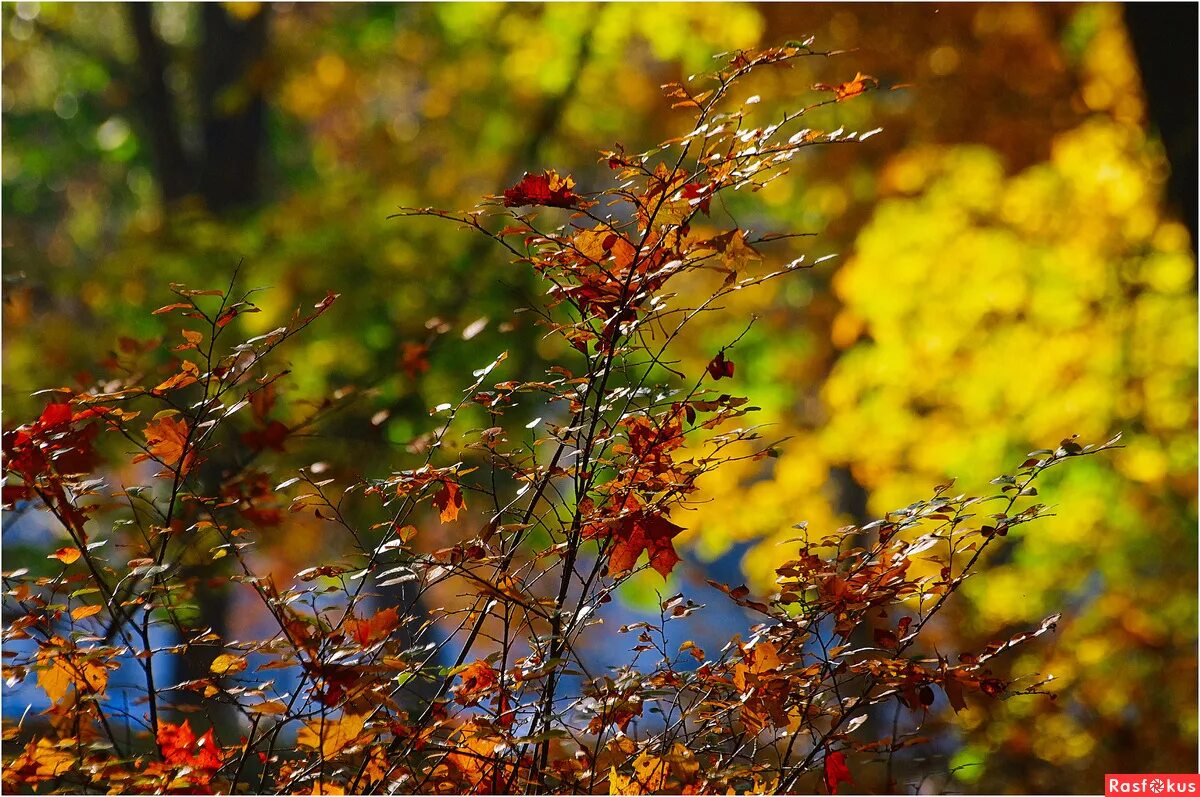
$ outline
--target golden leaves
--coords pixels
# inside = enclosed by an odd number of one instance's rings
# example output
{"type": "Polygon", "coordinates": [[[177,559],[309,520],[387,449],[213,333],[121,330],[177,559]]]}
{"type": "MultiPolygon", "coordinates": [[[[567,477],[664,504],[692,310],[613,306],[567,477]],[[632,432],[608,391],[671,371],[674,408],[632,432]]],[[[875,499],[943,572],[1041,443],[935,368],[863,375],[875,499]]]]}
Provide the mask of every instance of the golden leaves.
{"type": "Polygon", "coordinates": [[[318,751],[323,758],[329,759],[348,749],[356,746],[370,737],[373,733],[364,731],[366,716],[346,713],[340,719],[330,719],[322,718],[307,724],[298,731],[296,740],[299,747],[318,751]]]}
{"type": "Polygon", "coordinates": [[[237,674],[245,670],[247,666],[247,661],[243,658],[234,654],[225,653],[217,656],[209,666],[210,672],[218,676],[225,676],[237,674]]]}
{"type": "Polygon", "coordinates": [[[15,781],[26,785],[52,779],[70,772],[76,766],[76,740],[63,740],[57,743],[45,738],[40,738],[35,741],[31,740],[25,748],[21,755],[5,767],[5,781],[11,778],[15,781]]]}
{"type": "Polygon", "coordinates": [[[193,362],[186,360],[182,361],[180,371],[155,387],[151,392],[154,393],[160,393],[170,390],[181,388],[196,383],[199,377],[199,367],[193,362]]]}
{"type": "Polygon", "coordinates": [[[63,649],[68,643],[57,636],[50,641],[59,647],[44,649],[37,654],[37,682],[53,703],[59,703],[66,699],[73,686],[77,694],[98,695],[105,691],[108,680],[108,669],[104,663],[83,657],[79,653],[63,649]]]}
{"type": "Polygon", "coordinates": [[[649,794],[662,790],[667,784],[668,776],[673,775],[682,783],[690,783],[699,772],[699,763],[692,752],[682,743],[677,742],[665,756],[652,756],[648,751],[643,752],[633,761],[632,772],[629,776],[621,775],[614,766],[610,769],[609,780],[609,795],[634,795],[649,794]]]}

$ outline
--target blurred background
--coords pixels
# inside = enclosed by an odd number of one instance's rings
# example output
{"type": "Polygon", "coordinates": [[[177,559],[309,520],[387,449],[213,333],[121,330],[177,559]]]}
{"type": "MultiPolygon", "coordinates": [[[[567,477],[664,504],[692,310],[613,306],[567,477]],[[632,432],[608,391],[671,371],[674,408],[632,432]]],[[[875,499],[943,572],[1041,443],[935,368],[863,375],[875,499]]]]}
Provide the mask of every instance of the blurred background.
{"type": "MultiPolygon", "coordinates": [[[[655,579],[625,590],[628,613],[712,576],[766,590],[796,521],[829,530],[909,504],[952,476],[967,493],[1073,433],[1092,443],[1123,431],[1125,449],[1050,472],[1041,492],[1058,514],[1011,540],[936,632],[944,652],[979,645],[1063,611],[1058,633],[1021,649],[1006,674],[1052,673],[1059,699],[1014,699],[964,711],[936,745],[943,789],[982,792],[1097,792],[1104,772],[1194,772],[1197,762],[1196,7],[1189,4],[761,4],[3,4],[3,390],[5,427],[37,417],[40,387],[90,384],[98,362],[167,329],[149,310],[169,302],[168,282],[223,288],[240,262],[242,285],[270,287],[257,299],[265,312],[237,319],[246,334],[260,334],[331,289],[343,298],[289,353],[295,370],[280,397],[282,419],[347,384],[363,392],[314,439],[290,441],[276,462],[310,463],[315,452],[349,477],[366,463],[398,468],[409,443],[432,426],[427,409],[457,393],[494,351],[509,349],[512,378],[543,373],[541,333],[511,311],[534,300],[541,288],[495,248],[443,223],[386,219],[399,206],[468,207],[542,167],[573,174],[585,191],[609,179],[595,151],[619,141],[635,152],[691,129],[686,115],[668,109],[658,85],[712,68],[714,53],[814,36],[816,48],[847,51],[754,80],[766,114],[813,99],[811,85],[873,75],[884,89],[827,110],[822,125],[884,131],[861,145],[816,149],[766,190],[724,211],[758,231],[812,232],[807,251],[839,254],[816,269],[734,302],[723,318],[684,341],[681,355],[695,371],[756,312],[761,318],[737,349],[736,392],[750,396],[775,437],[790,436],[781,458],[739,465],[703,485],[707,502],[685,518],[687,559],[669,585],[655,579]]],[[[298,515],[258,552],[267,568],[291,574],[320,560],[327,541],[298,515]]],[[[6,567],[43,561],[46,539],[5,532],[6,567]]],[[[211,622],[230,625],[230,602],[214,601],[211,622]]]]}

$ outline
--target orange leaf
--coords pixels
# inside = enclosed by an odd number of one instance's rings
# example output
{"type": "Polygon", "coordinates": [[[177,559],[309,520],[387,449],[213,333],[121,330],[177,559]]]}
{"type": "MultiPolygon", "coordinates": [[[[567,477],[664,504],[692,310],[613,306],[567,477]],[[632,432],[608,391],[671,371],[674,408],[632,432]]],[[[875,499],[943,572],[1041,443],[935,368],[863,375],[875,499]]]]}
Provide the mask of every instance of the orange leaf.
{"type": "MultiPolygon", "coordinates": [[[[146,438],[149,454],[167,466],[171,466],[183,459],[188,437],[188,424],[183,418],[176,421],[168,416],[148,423],[144,432],[146,438]]],[[[192,456],[190,452],[180,469],[185,474],[191,465],[192,456]]],[[[146,459],[147,455],[135,456],[134,463],[146,459]]]]}
{"type": "Polygon", "coordinates": [[[472,705],[489,692],[498,682],[498,672],[484,660],[478,660],[459,673],[462,683],[456,690],[456,700],[465,705],[472,705]]]}
{"type": "Polygon", "coordinates": [[[59,549],[52,554],[48,555],[47,558],[57,559],[68,565],[80,559],[81,553],[77,548],[71,547],[64,547],[59,549]]]}
{"type": "Polygon", "coordinates": [[[98,604],[96,605],[81,606],[71,611],[71,616],[73,620],[78,621],[95,615],[99,613],[104,609],[103,605],[98,604]]]}
{"type": "Polygon", "coordinates": [[[848,82],[836,85],[822,84],[817,84],[812,87],[816,90],[825,91],[833,91],[835,95],[835,101],[839,102],[853,97],[863,93],[869,89],[878,87],[878,81],[873,77],[857,72],[855,78],[848,82]]]}
{"type": "Polygon", "coordinates": [[[353,618],[346,622],[347,632],[364,648],[388,636],[399,624],[399,616],[396,608],[390,608],[379,611],[369,620],[353,618]]]}

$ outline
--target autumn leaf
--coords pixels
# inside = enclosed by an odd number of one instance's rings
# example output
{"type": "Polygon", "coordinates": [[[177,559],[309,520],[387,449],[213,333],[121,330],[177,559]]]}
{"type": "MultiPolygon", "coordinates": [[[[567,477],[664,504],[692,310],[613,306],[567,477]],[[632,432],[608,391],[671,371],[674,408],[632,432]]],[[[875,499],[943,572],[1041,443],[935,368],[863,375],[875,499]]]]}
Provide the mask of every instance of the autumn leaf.
{"type": "Polygon", "coordinates": [[[151,392],[158,394],[170,390],[181,388],[196,383],[199,376],[199,367],[193,362],[185,360],[181,362],[181,370],[170,378],[156,386],[151,392]]]}
{"type": "Polygon", "coordinates": [[[707,367],[707,372],[714,380],[718,380],[722,378],[733,378],[735,366],[733,362],[726,359],[723,351],[718,353],[709,363],[707,367]]]}
{"type": "Polygon", "coordinates": [[[449,480],[442,480],[442,488],[433,496],[433,504],[439,510],[441,522],[446,523],[455,521],[460,511],[465,508],[465,502],[459,485],[449,480]]]}
{"type": "Polygon", "coordinates": [[[181,768],[186,767],[203,774],[202,780],[210,778],[222,766],[222,755],[215,740],[212,727],[197,739],[190,725],[187,719],[177,725],[160,721],[157,739],[164,760],[167,764],[181,768]]]}
{"type": "Polygon", "coordinates": [[[861,73],[856,73],[855,78],[848,82],[834,85],[819,83],[814,85],[813,89],[819,91],[831,91],[835,93],[835,101],[839,102],[861,94],[871,88],[877,88],[879,84],[875,78],[861,73]]]}
{"type": "Polygon", "coordinates": [[[743,651],[743,661],[737,664],[734,669],[733,681],[735,686],[740,692],[745,693],[754,688],[758,683],[758,676],[769,675],[775,672],[782,664],[778,654],[778,648],[772,643],[763,641],[743,651]]]}
{"type": "Polygon", "coordinates": [[[368,620],[354,618],[348,619],[345,625],[348,634],[354,638],[361,647],[365,648],[387,637],[399,624],[399,616],[396,608],[392,607],[377,612],[368,620]]]}
{"type": "Polygon", "coordinates": [[[416,379],[419,375],[428,371],[430,367],[428,356],[429,350],[428,346],[422,343],[406,342],[403,346],[400,361],[401,367],[410,379],[416,379]]]}
{"type": "Polygon", "coordinates": [[[298,730],[296,741],[298,746],[318,751],[323,758],[331,759],[344,750],[355,745],[364,734],[366,716],[346,713],[339,719],[328,719],[324,718],[311,722],[298,730]]]}
{"type": "Polygon", "coordinates": [[[68,696],[69,690],[73,687],[77,695],[99,695],[105,691],[108,680],[108,670],[103,663],[61,649],[63,642],[62,638],[55,637],[51,640],[59,643],[60,649],[46,649],[38,652],[37,682],[53,703],[60,703],[68,696]]]}
{"type": "Polygon", "coordinates": [[[456,700],[464,705],[473,705],[478,702],[480,698],[486,696],[498,682],[498,672],[484,660],[478,660],[460,672],[459,676],[462,680],[461,686],[456,687],[456,700]]]}
{"type": "Polygon", "coordinates": [[[846,763],[844,754],[839,751],[828,751],[824,760],[824,782],[830,794],[836,794],[840,783],[853,784],[853,779],[846,763]]]}
{"type": "Polygon", "coordinates": [[[246,706],[247,711],[255,714],[268,715],[278,715],[287,713],[288,708],[285,702],[277,700],[270,700],[246,706]]]}
{"type": "Polygon", "coordinates": [[[76,607],[71,613],[71,616],[74,621],[82,620],[100,613],[105,607],[100,604],[76,607]]]}
{"type": "Polygon", "coordinates": [[[633,569],[642,552],[646,550],[652,568],[666,578],[680,559],[671,540],[684,529],[656,514],[646,514],[639,511],[623,521],[615,534],[617,541],[610,554],[608,572],[610,576],[633,569]]]}
{"type": "Polygon", "coordinates": [[[956,714],[967,708],[962,684],[952,672],[947,672],[942,684],[949,703],[956,714]]]}
{"type": "Polygon", "coordinates": [[[73,741],[67,739],[60,745],[48,739],[42,738],[35,741],[31,739],[20,756],[5,766],[5,779],[12,777],[22,783],[32,785],[44,780],[50,780],[67,773],[76,768],[77,759],[73,741]]]}
{"type": "Polygon", "coordinates": [[[666,758],[655,757],[648,752],[643,752],[633,761],[631,776],[623,776],[614,767],[610,769],[609,784],[609,795],[636,795],[651,794],[660,790],[665,786],[670,766],[666,758]]]}
{"type": "Polygon", "coordinates": [[[746,242],[744,232],[740,229],[734,229],[717,236],[712,240],[712,244],[720,254],[723,268],[729,275],[726,284],[733,281],[750,260],[761,260],[762,256],[759,252],[746,242]]]}
{"type": "Polygon", "coordinates": [[[576,205],[580,198],[571,191],[575,184],[571,176],[561,177],[553,170],[548,170],[540,174],[525,174],[522,180],[515,186],[504,191],[503,204],[507,207],[534,205],[568,208],[576,205]]]}
{"type": "Polygon", "coordinates": [[[135,456],[132,462],[136,463],[153,457],[168,466],[177,464],[182,458],[181,473],[187,473],[193,458],[193,452],[189,452],[184,459],[184,452],[187,445],[188,427],[186,420],[181,418],[177,420],[171,417],[164,417],[148,423],[144,431],[147,443],[148,452],[135,456]]]}
{"type": "Polygon", "coordinates": [[[247,666],[247,661],[243,658],[234,654],[220,654],[214,659],[209,668],[212,673],[219,676],[226,676],[236,674],[245,670],[247,666]]]}
{"type": "Polygon", "coordinates": [[[55,551],[54,553],[47,556],[48,559],[57,559],[63,563],[68,565],[78,560],[82,554],[76,547],[64,547],[55,551]]]}

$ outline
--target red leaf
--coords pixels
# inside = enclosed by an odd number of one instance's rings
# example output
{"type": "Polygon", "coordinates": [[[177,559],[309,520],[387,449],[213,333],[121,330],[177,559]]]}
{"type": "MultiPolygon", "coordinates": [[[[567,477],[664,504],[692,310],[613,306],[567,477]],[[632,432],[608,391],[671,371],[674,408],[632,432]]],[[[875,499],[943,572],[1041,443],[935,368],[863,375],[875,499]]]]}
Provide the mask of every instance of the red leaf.
{"type": "Polygon", "coordinates": [[[157,738],[164,760],[168,764],[179,767],[189,767],[194,771],[192,777],[198,774],[202,775],[201,781],[209,779],[222,765],[222,757],[217,747],[211,728],[198,739],[192,730],[188,721],[184,721],[178,725],[160,722],[157,738]]]}
{"type": "Polygon", "coordinates": [[[962,685],[957,678],[948,673],[943,682],[943,687],[949,702],[955,713],[967,708],[962,685]]]}
{"type": "Polygon", "coordinates": [[[985,678],[980,683],[981,692],[991,697],[997,697],[1003,694],[1007,688],[1004,682],[996,678],[985,678]]]}
{"type": "Polygon", "coordinates": [[[415,379],[421,374],[429,370],[430,366],[428,359],[429,346],[419,343],[408,342],[403,345],[400,365],[410,379],[415,379]]]}
{"type": "Polygon", "coordinates": [[[574,181],[570,176],[562,177],[552,170],[537,175],[526,173],[521,181],[515,186],[504,191],[503,204],[507,207],[515,207],[529,205],[536,205],[569,208],[577,204],[579,197],[572,192],[574,181]]]}
{"type": "Polygon", "coordinates": [[[708,374],[715,380],[723,378],[732,378],[734,375],[734,363],[725,359],[723,350],[715,357],[710,362],[707,367],[708,374]]]}
{"type": "Polygon", "coordinates": [[[441,489],[434,495],[433,502],[435,507],[439,509],[441,523],[454,522],[461,510],[465,508],[465,501],[462,495],[460,487],[456,483],[443,479],[441,489]]]}
{"type": "Polygon", "coordinates": [[[826,754],[824,761],[824,782],[830,794],[836,794],[840,783],[844,782],[849,784],[853,784],[853,778],[848,768],[844,754],[839,751],[831,751],[826,754]]]}
{"type": "Polygon", "coordinates": [[[279,421],[273,419],[262,429],[251,430],[242,434],[241,438],[244,444],[253,449],[259,451],[269,448],[279,452],[284,450],[284,443],[290,432],[287,426],[279,421]]]}
{"type": "Polygon", "coordinates": [[[347,621],[346,626],[347,631],[361,646],[365,648],[386,637],[399,625],[399,616],[396,608],[387,608],[379,611],[368,620],[354,618],[347,621]]]}
{"type": "Polygon", "coordinates": [[[680,559],[673,546],[672,538],[684,530],[657,514],[648,515],[640,511],[624,519],[615,533],[617,540],[610,554],[608,572],[612,575],[633,569],[642,552],[646,550],[652,568],[666,578],[680,559]]]}
{"type": "Polygon", "coordinates": [[[709,214],[710,205],[712,196],[710,186],[702,183],[691,182],[684,185],[681,192],[684,199],[689,200],[701,200],[695,203],[698,208],[705,214],[709,214]]]}

